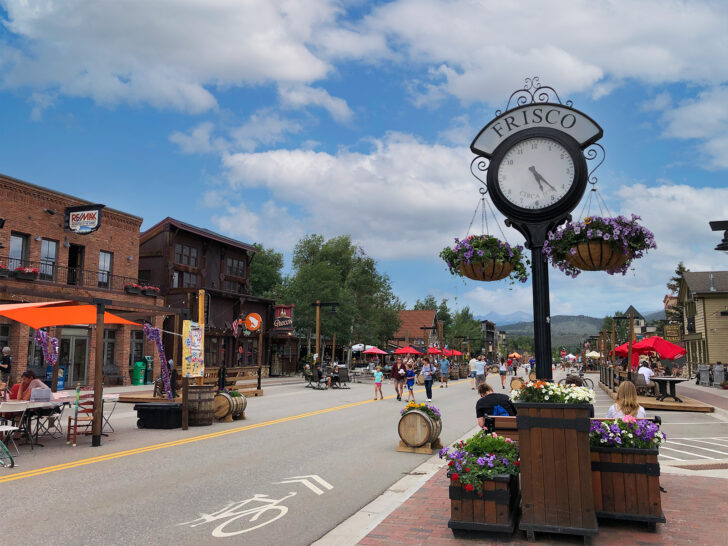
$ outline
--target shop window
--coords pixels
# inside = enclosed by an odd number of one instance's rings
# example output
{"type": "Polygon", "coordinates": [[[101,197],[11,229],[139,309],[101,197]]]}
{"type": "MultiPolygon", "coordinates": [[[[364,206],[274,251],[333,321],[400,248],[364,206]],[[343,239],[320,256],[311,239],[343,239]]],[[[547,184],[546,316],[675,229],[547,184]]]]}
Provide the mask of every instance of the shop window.
{"type": "Polygon", "coordinates": [[[115,366],[115,350],[116,332],[115,330],[105,329],[104,332],[103,364],[104,368],[115,366]]]}
{"type": "Polygon", "coordinates": [[[226,263],[226,274],[233,276],[245,277],[245,261],[231,258],[227,258],[226,263]]]}
{"type": "Polygon", "coordinates": [[[132,330],[130,334],[130,362],[129,364],[131,368],[135,362],[143,360],[144,352],[144,334],[142,330],[132,330]]]}
{"type": "Polygon", "coordinates": [[[244,285],[238,282],[226,280],[224,283],[224,291],[236,294],[242,294],[244,291],[244,285]]]}
{"type": "Polygon", "coordinates": [[[55,274],[57,262],[57,256],[58,242],[53,240],[43,239],[41,243],[41,252],[39,272],[39,278],[43,280],[55,280],[55,274]]]}
{"type": "Polygon", "coordinates": [[[186,245],[177,243],[175,246],[175,262],[179,264],[186,265],[193,267],[198,267],[198,253],[196,248],[186,245]]]}
{"type": "Polygon", "coordinates": [[[218,338],[214,337],[205,337],[205,354],[204,358],[205,366],[218,366],[218,338]]]}
{"type": "Polygon", "coordinates": [[[29,235],[15,232],[12,232],[10,240],[9,257],[8,263],[9,269],[13,270],[19,267],[24,267],[28,265],[29,247],[29,235]]]}
{"type": "Polygon", "coordinates": [[[113,259],[113,253],[105,251],[100,251],[99,256],[98,281],[98,288],[109,288],[111,279],[113,259]]]}

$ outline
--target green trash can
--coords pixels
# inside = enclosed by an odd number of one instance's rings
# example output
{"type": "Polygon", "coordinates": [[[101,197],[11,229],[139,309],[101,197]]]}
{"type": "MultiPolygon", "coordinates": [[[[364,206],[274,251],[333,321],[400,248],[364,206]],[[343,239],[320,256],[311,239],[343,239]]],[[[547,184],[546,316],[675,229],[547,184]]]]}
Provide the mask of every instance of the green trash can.
{"type": "Polygon", "coordinates": [[[146,367],[146,363],[139,361],[134,363],[132,375],[132,385],[143,385],[144,383],[146,367]]]}

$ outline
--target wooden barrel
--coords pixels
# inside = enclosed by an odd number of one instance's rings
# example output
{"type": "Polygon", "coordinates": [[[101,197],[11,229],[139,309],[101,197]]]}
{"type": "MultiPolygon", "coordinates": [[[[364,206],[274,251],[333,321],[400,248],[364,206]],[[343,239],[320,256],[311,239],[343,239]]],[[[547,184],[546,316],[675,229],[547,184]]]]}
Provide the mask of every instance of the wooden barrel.
{"type": "Polygon", "coordinates": [[[452,379],[458,379],[459,377],[459,366],[451,366],[449,374],[449,378],[452,379]]]}
{"type": "Polygon", "coordinates": [[[247,407],[247,399],[245,396],[241,395],[235,397],[231,397],[232,403],[232,407],[231,414],[234,416],[242,415],[247,407]]]}
{"type": "Polygon", "coordinates": [[[523,379],[519,377],[515,377],[511,379],[510,386],[511,390],[520,390],[522,387],[524,383],[523,379]]]}
{"type": "Polygon", "coordinates": [[[459,368],[459,377],[462,378],[467,378],[469,373],[469,367],[465,366],[466,365],[461,365],[459,368]]]}
{"type": "Polygon", "coordinates": [[[247,399],[243,396],[232,396],[227,393],[217,393],[214,398],[213,405],[214,417],[219,420],[226,418],[228,415],[233,416],[241,415],[245,410],[247,406],[247,399]]]}
{"type": "Polygon", "coordinates": [[[188,422],[190,426],[207,426],[213,424],[215,387],[213,386],[190,386],[188,392],[188,422]]]}
{"type": "Polygon", "coordinates": [[[531,381],[535,381],[537,380],[537,376],[535,371],[531,371],[529,374],[529,380],[531,381]]]}
{"type": "Polygon", "coordinates": [[[432,443],[439,438],[442,428],[442,421],[433,419],[423,411],[419,410],[413,410],[404,414],[400,419],[398,426],[398,433],[403,443],[409,447],[418,447],[422,446],[426,443],[432,443]]]}

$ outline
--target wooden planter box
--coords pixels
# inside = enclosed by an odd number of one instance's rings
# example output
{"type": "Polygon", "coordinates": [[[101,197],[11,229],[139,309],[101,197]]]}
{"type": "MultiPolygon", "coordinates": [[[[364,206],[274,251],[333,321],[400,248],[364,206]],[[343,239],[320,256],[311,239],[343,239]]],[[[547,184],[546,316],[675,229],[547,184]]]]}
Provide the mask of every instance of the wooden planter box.
{"type": "Polygon", "coordinates": [[[591,462],[594,503],[597,517],[648,522],[654,530],[655,523],[666,523],[662,509],[659,477],[660,471],[657,449],[623,449],[600,447],[591,447],[591,462]]]}
{"type": "Polygon", "coordinates": [[[0,278],[6,278],[11,276],[10,270],[2,268],[0,268],[0,278]]]}
{"type": "Polygon", "coordinates": [[[142,293],[147,296],[155,296],[155,297],[160,295],[160,293],[159,291],[151,290],[143,290],[142,293]]]}
{"type": "Polygon", "coordinates": [[[141,294],[141,289],[136,287],[129,286],[125,286],[124,288],[126,293],[133,294],[141,294]]]}
{"type": "Polygon", "coordinates": [[[576,405],[520,402],[515,404],[519,413],[516,418],[519,436],[521,480],[522,514],[519,528],[526,531],[530,540],[535,539],[535,532],[561,533],[587,536],[598,534],[598,527],[594,507],[589,439],[591,404],[576,405]]]}
{"type": "Polygon", "coordinates": [[[32,281],[37,279],[38,277],[38,273],[28,273],[20,271],[15,271],[13,274],[14,277],[19,280],[28,280],[32,281]]]}
{"type": "MultiPolygon", "coordinates": [[[[514,530],[520,498],[518,482],[518,476],[504,474],[495,476],[492,480],[484,480],[482,496],[474,491],[468,491],[458,482],[451,482],[449,489],[449,495],[451,506],[451,516],[447,526],[454,531],[463,530],[511,534],[514,530]]],[[[449,472],[448,477],[453,473],[449,472]]]]}

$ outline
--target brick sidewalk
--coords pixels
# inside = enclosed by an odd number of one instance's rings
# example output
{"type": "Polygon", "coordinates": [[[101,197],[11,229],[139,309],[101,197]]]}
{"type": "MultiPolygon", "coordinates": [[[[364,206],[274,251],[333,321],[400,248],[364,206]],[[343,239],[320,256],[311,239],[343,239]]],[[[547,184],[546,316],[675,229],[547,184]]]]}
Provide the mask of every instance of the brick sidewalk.
{"type": "MultiPolygon", "coordinates": [[[[667,492],[662,494],[663,509],[667,520],[667,524],[658,524],[656,533],[649,533],[645,523],[600,521],[600,534],[592,539],[593,544],[622,546],[636,544],[642,545],[657,544],[702,545],[726,544],[724,533],[719,523],[728,509],[728,480],[723,479],[663,474],[659,480],[667,492]]],[[[418,544],[435,545],[470,544],[476,542],[488,544],[528,544],[523,533],[517,530],[513,536],[493,535],[473,533],[455,539],[447,525],[450,507],[445,466],[358,544],[367,545],[387,545],[395,543],[414,545],[418,544]]],[[[541,544],[582,544],[581,537],[536,533],[536,541],[541,544]]]]}

